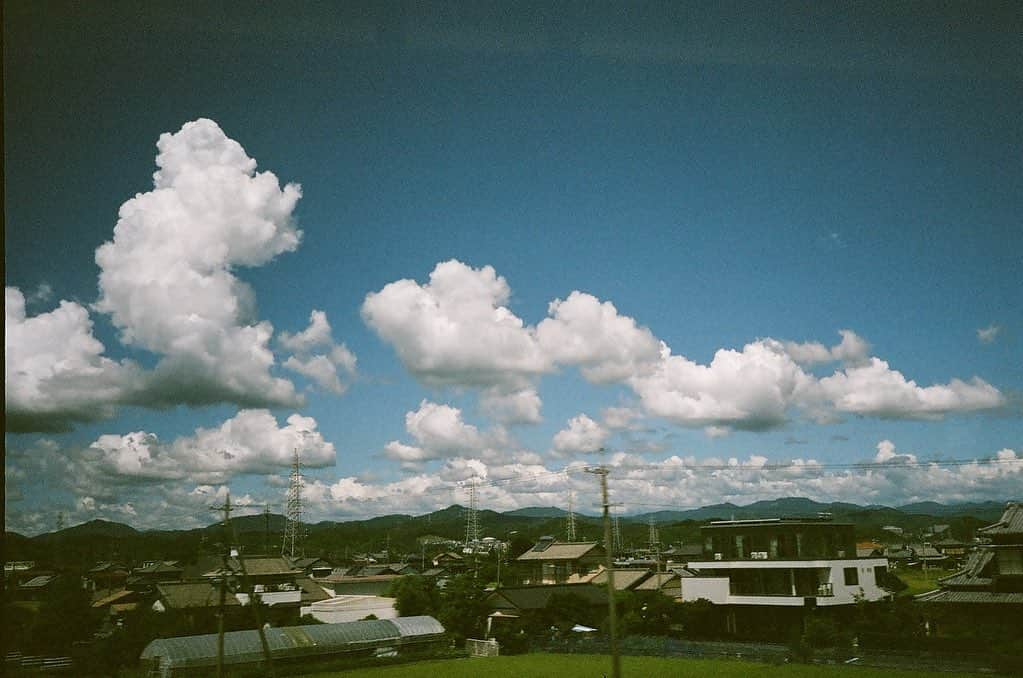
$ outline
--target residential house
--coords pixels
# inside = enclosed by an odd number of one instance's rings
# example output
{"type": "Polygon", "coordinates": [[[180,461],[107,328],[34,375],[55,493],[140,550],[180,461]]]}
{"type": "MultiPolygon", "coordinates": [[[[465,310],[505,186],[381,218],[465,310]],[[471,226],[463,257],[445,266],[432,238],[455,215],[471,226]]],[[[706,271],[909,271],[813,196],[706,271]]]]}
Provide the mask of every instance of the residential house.
{"type": "Polygon", "coordinates": [[[322,558],[308,557],[285,557],[289,564],[294,569],[301,570],[306,577],[321,577],[329,575],[334,567],[331,564],[322,558]]]}
{"type": "Polygon", "coordinates": [[[558,542],[552,537],[542,537],[532,548],[518,557],[515,561],[527,567],[523,584],[556,584],[565,583],[571,575],[582,575],[594,569],[605,560],[605,549],[596,542],[558,542]]]}
{"type": "Polygon", "coordinates": [[[977,534],[988,541],[969,554],[964,568],[955,574],[938,580],[939,589],[916,596],[916,600],[923,604],[931,626],[960,628],[964,625],[990,624],[1001,625],[1008,619],[1023,619],[1023,503],[1010,503],[997,523],[978,529],[977,534]]]}
{"type": "Polygon", "coordinates": [[[89,590],[104,597],[115,591],[119,591],[125,588],[129,574],[129,569],[120,563],[110,562],[101,562],[86,572],[83,578],[83,586],[89,590]]]}
{"type": "Polygon", "coordinates": [[[582,599],[586,605],[594,608],[607,607],[608,597],[605,589],[585,583],[563,584],[555,584],[503,587],[495,590],[484,599],[484,603],[491,611],[488,617],[487,638],[492,634],[493,624],[519,618],[524,613],[541,610],[547,607],[555,595],[573,595],[582,599]]]}
{"type": "Polygon", "coordinates": [[[676,571],[654,573],[634,586],[633,590],[637,592],[659,592],[674,599],[679,600],[682,596],[680,576],[676,571]]]}
{"type": "Polygon", "coordinates": [[[848,607],[860,600],[873,601],[887,598],[890,594],[878,584],[886,576],[888,563],[885,558],[857,558],[853,524],[832,523],[830,517],[716,521],[701,528],[704,544],[704,561],[691,560],[686,569],[695,576],[680,576],[681,599],[685,601],[704,599],[727,609],[726,629],[732,633],[751,634],[758,625],[776,626],[801,620],[804,609],[848,607]]]}
{"type": "Polygon", "coordinates": [[[184,568],[179,565],[177,561],[147,561],[140,567],[133,569],[126,581],[127,588],[138,591],[153,591],[157,584],[163,583],[178,582],[182,580],[184,568]]]}
{"type": "Polygon", "coordinates": [[[39,601],[45,598],[61,575],[53,574],[40,574],[17,585],[15,592],[16,599],[25,600],[39,601]]]}
{"type": "MultiPolygon", "coordinates": [[[[614,583],[616,591],[624,591],[633,590],[642,582],[652,575],[653,571],[648,568],[614,568],[614,583]]],[[[605,566],[598,566],[596,570],[580,575],[571,575],[564,583],[588,583],[596,585],[605,585],[609,582],[605,566]]]]}

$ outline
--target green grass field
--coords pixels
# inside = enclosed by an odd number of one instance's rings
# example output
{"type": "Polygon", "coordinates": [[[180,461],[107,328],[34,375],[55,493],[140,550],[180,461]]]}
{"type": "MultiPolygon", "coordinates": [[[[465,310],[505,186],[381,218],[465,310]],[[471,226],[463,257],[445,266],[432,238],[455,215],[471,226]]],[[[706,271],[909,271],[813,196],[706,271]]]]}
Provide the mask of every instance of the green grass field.
{"type": "Polygon", "coordinates": [[[911,596],[933,590],[938,588],[937,579],[948,576],[954,573],[954,570],[934,569],[929,569],[925,571],[908,569],[901,569],[893,573],[900,579],[907,584],[908,588],[898,594],[904,596],[911,596]]]}
{"type": "MultiPolygon", "coordinates": [[[[610,660],[605,656],[582,655],[531,654],[505,657],[425,661],[388,667],[313,674],[307,678],[365,677],[370,678],[473,678],[480,676],[491,678],[553,677],[558,678],[600,678],[611,673],[610,660]]],[[[646,657],[622,657],[622,675],[631,678],[699,678],[710,676],[725,678],[742,678],[746,676],[757,676],[763,678],[815,678],[819,676],[844,676],[850,678],[923,678],[934,674],[921,671],[906,671],[857,667],[790,664],[773,665],[739,661],[646,657]]],[[[946,673],[946,677],[974,675],[946,673]]]]}

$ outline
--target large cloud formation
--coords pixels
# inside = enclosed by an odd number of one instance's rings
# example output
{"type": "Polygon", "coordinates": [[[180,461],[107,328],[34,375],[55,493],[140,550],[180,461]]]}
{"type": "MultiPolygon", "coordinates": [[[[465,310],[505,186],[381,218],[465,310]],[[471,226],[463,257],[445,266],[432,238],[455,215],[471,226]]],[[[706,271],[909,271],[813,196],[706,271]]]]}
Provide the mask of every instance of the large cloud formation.
{"type": "MultiPolygon", "coordinates": [[[[97,248],[99,298],[92,309],[109,315],[123,345],[158,357],[155,368],[144,372],[132,361],[116,362],[104,356],[104,345],[94,337],[88,309],[79,303],[64,301],[52,311],[26,317],[24,294],[16,288],[6,287],[5,364],[7,431],[68,431],[74,422],[107,418],[122,404],[160,407],[228,402],[244,407],[299,406],[304,400],[290,380],[272,374],[277,362],[269,344],[275,330],[269,321],[257,319],[254,291],[234,274],[238,268],[259,266],[297,248],[302,237],[291,216],[302,193],[297,183],[281,186],[273,172],[256,172],[256,162],[212,120],[199,119],[159,138],[153,189],[129,199],[121,207],[112,240],[97,248]]],[[[355,370],[355,354],[332,338],[325,312],[313,310],[308,330],[280,336],[280,346],[291,353],[281,366],[303,376],[325,391],[342,394],[355,370]]]]}
{"type": "Polygon", "coordinates": [[[291,382],[269,374],[276,360],[268,345],[274,329],[269,322],[256,320],[253,290],[231,272],[235,267],[263,265],[279,254],[297,249],[301,235],[290,218],[302,191],[295,183],[281,188],[275,174],[256,171],[256,162],[212,120],[202,119],[185,124],[178,133],[160,135],[153,191],[137,195],[121,205],[113,239],[97,249],[95,259],[100,269],[98,311],[110,314],[123,343],[162,355],[146,395],[156,404],[186,403],[195,405],[229,401],[245,405],[297,405],[300,401],[291,382]]]}
{"type": "Polygon", "coordinates": [[[129,398],[141,386],[141,373],[137,366],[129,362],[116,362],[104,356],[104,345],[92,335],[92,322],[86,309],[76,302],[62,301],[56,309],[30,317],[26,316],[24,295],[17,288],[5,287],[5,371],[6,429],[13,432],[32,431],[60,431],[69,429],[72,422],[98,420],[112,415],[115,405],[129,398]]]}
{"type": "Polygon", "coordinates": [[[575,366],[591,384],[624,384],[635,394],[646,413],[686,427],[704,427],[709,435],[723,435],[732,430],[766,430],[784,425],[797,413],[821,423],[839,419],[844,414],[902,419],[939,418],[947,415],[996,408],[1006,402],[1002,392],[978,377],[921,387],[881,359],[870,355],[870,344],[851,329],[840,329],[841,342],[829,348],[817,342],[799,343],[763,338],[749,343],[740,350],[720,348],[706,366],[677,354],[631,317],[620,314],[614,305],[578,290],[549,304],[547,317],[533,328],[505,307],[511,293],[508,283],[489,266],[476,269],[454,260],[437,264],[426,285],[405,278],[366,296],[362,311],[367,324],[392,346],[407,369],[426,384],[480,387],[482,410],[505,422],[535,423],[541,419],[537,380],[560,367],[575,366]],[[838,363],[832,375],[819,378],[809,367],[838,363]]]}

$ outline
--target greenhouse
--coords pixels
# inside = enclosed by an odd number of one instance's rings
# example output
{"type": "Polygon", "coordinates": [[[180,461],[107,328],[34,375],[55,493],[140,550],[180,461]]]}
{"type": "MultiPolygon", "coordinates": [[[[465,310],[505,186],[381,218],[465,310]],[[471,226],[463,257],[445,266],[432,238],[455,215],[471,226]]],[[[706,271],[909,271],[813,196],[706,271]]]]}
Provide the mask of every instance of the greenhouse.
{"type": "MultiPolygon", "coordinates": [[[[274,662],[289,664],[309,660],[320,660],[350,656],[391,656],[412,650],[421,651],[444,645],[444,627],[435,619],[427,615],[383,620],[373,620],[264,629],[274,662]]],[[[218,634],[156,639],[146,646],[140,658],[147,675],[165,678],[188,675],[208,675],[218,660],[218,634]]],[[[255,630],[228,632],[224,634],[224,666],[235,670],[260,665],[264,659],[259,633],[255,630]]]]}

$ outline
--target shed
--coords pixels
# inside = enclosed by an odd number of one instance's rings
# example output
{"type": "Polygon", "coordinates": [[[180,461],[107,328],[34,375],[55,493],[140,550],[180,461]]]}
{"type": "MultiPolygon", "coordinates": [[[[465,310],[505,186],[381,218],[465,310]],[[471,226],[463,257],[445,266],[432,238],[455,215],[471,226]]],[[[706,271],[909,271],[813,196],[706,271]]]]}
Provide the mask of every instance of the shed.
{"type": "MultiPolygon", "coordinates": [[[[435,619],[427,615],[386,620],[374,620],[265,629],[266,638],[275,662],[291,662],[357,653],[368,653],[384,648],[395,650],[443,641],[445,628],[435,619]]],[[[217,665],[218,634],[205,635],[157,639],[145,647],[140,659],[152,676],[166,678],[187,674],[204,674],[217,665]]],[[[224,633],[224,665],[237,668],[243,665],[258,665],[264,660],[258,631],[248,630],[224,633]]]]}

